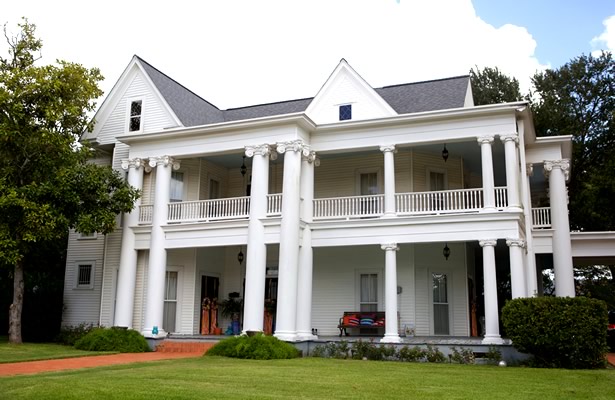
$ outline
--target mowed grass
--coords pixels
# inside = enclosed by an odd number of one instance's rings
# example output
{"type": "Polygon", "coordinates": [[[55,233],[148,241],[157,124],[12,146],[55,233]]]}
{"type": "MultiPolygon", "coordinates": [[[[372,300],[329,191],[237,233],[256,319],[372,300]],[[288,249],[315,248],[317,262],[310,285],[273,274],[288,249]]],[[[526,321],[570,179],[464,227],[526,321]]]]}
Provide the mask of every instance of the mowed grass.
{"type": "Polygon", "coordinates": [[[324,399],[538,399],[615,399],[615,370],[582,371],[538,369],[489,366],[338,360],[310,358],[266,361],[242,360],[217,357],[204,357],[191,359],[173,360],[33,375],[29,376],[0,377],[0,398],[5,399],[171,399],[278,399],[285,398],[324,399]]]}
{"type": "MultiPolygon", "coordinates": [[[[9,344],[7,337],[0,337],[0,363],[9,363],[27,361],[80,357],[104,354],[114,354],[109,352],[94,352],[78,350],[70,346],[50,343],[37,343],[9,344]]],[[[0,394],[1,399],[2,394],[0,394]]]]}

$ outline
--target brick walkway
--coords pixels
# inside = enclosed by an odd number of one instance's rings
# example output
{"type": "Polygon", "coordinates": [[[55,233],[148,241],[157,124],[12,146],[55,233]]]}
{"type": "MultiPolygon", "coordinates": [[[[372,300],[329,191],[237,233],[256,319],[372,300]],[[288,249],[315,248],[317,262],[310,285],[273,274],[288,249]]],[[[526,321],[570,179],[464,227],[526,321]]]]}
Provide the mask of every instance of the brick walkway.
{"type": "Polygon", "coordinates": [[[203,351],[198,352],[185,352],[181,353],[163,352],[137,353],[128,353],[63,359],[0,364],[0,376],[6,376],[26,374],[34,374],[42,372],[76,369],[97,367],[111,365],[153,361],[159,360],[198,357],[203,356],[203,351]]]}

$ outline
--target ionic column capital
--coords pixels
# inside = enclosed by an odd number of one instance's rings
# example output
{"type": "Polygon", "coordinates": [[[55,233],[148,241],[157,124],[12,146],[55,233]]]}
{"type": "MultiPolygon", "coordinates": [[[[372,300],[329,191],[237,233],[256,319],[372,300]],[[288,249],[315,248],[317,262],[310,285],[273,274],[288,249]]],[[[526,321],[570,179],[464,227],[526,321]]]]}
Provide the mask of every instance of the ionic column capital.
{"type": "Polygon", "coordinates": [[[135,158],[131,159],[125,159],[121,161],[121,168],[124,170],[128,170],[131,168],[139,169],[145,166],[145,160],[144,160],[140,158],[135,158]]]}
{"type": "Polygon", "coordinates": [[[380,146],[380,151],[384,153],[388,152],[397,153],[397,150],[395,145],[384,145],[380,146]]]}
{"type": "Polygon", "coordinates": [[[485,247],[489,246],[491,247],[495,247],[497,244],[497,239],[488,239],[484,240],[479,240],[479,245],[484,248],[485,247]]]}
{"type": "Polygon", "coordinates": [[[544,169],[545,176],[548,177],[550,173],[553,169],[560,169],[564,173],[566,181],[569,179],[570,161],[569,159],[563,159],[559,160],[545,160],[543,165],[544,169]]]}
{"type": "Polygon", "coordinates": [[[163,167],[171,166],[173,170],[178,170],[180,167],[180,161],[170,156],[166,155],[165,156],[151,157],[149,159],[149,167],[154,168],[158,166],[165,166],[163,167]]]}
{"type": "Polygon", "coordinates": [[[490,144],[492,144],[494,140],[494,136],[492,135],[483,135],[485,136],[481,136],[477,137],[477,141],[479,145],[486,144],[492,145],[490,144]]]}
{"type": "Polygon", "coordinates": [[[514,132],[513,133],[503,134],[499,135],[500,139],[503,143],[505,143],[509,141],[513,141],[516,143],[520,142],[519,141],[519,138],[518,133],[514,132]]]}
{"type": "Polygon", "coordinates": [[[305,151],[302,152],[302,160],[307,162],[308,163],[313,163],[315,167],[320,165],[320,160],[316,155],[315,151],[312,151],[308,149],[307,153],[307,155],[305,151]]]}
{"type": "Polygon", "coordinates": [[[289,151],[300,152],[303,156],[308,157],[310,154],[310,149],[309,145],[305,144],[300,138],[296,140],[281,142],[277,142],[277,151],[279,154],[283,154],[289,151]]]}
{"type": "Polygon", "coordinates": [[[249,145],[244,147],[245,151],[245,155],[250,158],[254,156],[266,156],[274,154],[276,154],[272,152],[271,146],[268,144],[263,144],[259,145],[249,145]]]}
{"type": "Polygon", "coordinates": [[[512,247],[517,247],[524,248],[525,246],[525,241],[521,239],[515,239],[509,238],[511,239],[507,239],[506,242],[507,246],[512,247]]]}
{"type": "Polygon", "coordinates": [[[533,176],[534,168],[533,164],[531,163],[527,163],[526,166],[526,172],[527,176],[533,176]]]}
{"type": "Polygon", "coordinates": [[[397,243],[388,243],[386,244],[381,244],[381,249],[387,251],[398,251],[399,249],[399,245],[398,247],[397,243]]]}

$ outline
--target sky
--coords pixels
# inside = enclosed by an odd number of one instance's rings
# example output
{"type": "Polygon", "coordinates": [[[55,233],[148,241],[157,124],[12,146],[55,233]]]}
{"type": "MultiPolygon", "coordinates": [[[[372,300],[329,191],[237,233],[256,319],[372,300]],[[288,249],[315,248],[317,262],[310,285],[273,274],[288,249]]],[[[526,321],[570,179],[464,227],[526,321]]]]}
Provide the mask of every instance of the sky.
{"type": "MultiPolygon", "coordinates": [[[[61,59],[99,68],[105,77],[100,86],[107,94],[135,54],[221,109],[315,96],[342,57],[373,87],[464,75],[473,67],[496,67],[519,80],[524,91],[530,87],[530,77],[537,71],[561,66],[574,57],[604,50],[615,51],[615,1],[596,0],[231,0],[172,1],[110,0],[97,3],[71,0],[4,0],[0,12],[0,23],[6,24],[8,35],[18,33],[17,24],[23,16],[37,26],[37,35],[43,39],[42,59],[38,62],[49,64],[61,59]]],[[[0,54],[6,54],[7,46],[0,46],[0,54]]]]}

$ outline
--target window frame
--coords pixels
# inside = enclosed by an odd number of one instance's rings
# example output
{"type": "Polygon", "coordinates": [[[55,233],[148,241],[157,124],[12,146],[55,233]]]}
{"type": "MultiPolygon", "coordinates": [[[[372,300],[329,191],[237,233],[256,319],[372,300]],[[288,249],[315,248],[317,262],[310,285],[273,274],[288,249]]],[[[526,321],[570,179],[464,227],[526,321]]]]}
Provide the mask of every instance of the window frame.
{"type": "Polygon", "coordinates": [[[362,196],[361,189],[361,175],[365,174],[376,173],[377,177],[377,194],[383,194],[383,176],[381,168],[367,168],[363,169],[359,169],[355,170],[356,190],[356,196],[362,196]]]}
{"type": "Polygon", "coordinates": [[[74,266],[75,270],[74,283],[73,289],[80,290],[93,290],[94,288],[95,277],[96,267],[96,262],[93,260],[78,260],[80,261],[75,261],[74,266]],[[90,272],[90,282],[87,284],[83,284],[79,283],[80,271],[80,267],[88,265],[91,267],[90,272]]]}
{"type": "MultiPolygon", "coordinates": [[[[186,175],[185,171],[179,170],[177,171],[171,171],[171,176],[169,194],[169,201],[170,203],[177,202],[181,202],[186,201],[187,194],[186,175]],[[173,192],[173,180],[174,182],[173,175],[177,176],[177,174],[181,174],[182,178],[181,183],[182,181],[181,194],[181,199],[176,199],[172,198],[173,192]]],[[[177,181],[177,179],[174,180],[177,181]]]]}
{"type": "Polygon", "coordinates": [[[447,169],[427,167],[426,170],[426,187],[427,191],[435,191],[435,189],[432,189],[431,184],[431,173],[443,174],[444,188],[441,190],[448,190],[449,188],[448,172],[447,169]]]}
{"type": "Polygon", "coordinates": [[[97,239],[97,232],[94,232],[88,235],[84,234],[80,232],[76,232],[78,233],[77,240],[93,240],[97,239]]]}
{"type": "Polygon", "coordinates": [[[377,311],[384,311],[380,308],[384,307],[384,299],[383,270],[378,268],[371,268],[367,269],[355,269],[355,305],[356,311],[360,311],[362,302],[361,301],[361,275],[370,274],[376,275],[377,283],[377,301],[376,305],[377,311]]]}
{"type": "Polygon", "coordinates": [[[352,103],[347,103],[349,104],[340,104],[338,107],[338,120],[341,121],[347,121],[352,120],[352,103]],[[349,114],[348,118],[342,118],[344,112],[344,114],[347,112],[349,114]],[[342,111],[344,110],[342,109],[347,110],[347,111],[342,111]]]}
{"type": "Polygon", "coordinates": [[[141,97],[136,97],[127,99],[126,108],[126,124],[125,128],[126,132],[130,134],[143,132],[144,118],[145,99],[141,97]],[[133,116],[131,116],[131,107],[134,102],[141,102],[141,112],[139,116],[140,117],[139,130],[130,130],[130,123],[133,116]]]}
{"type": "MultiPolygon", "coordinates": [[[[454,297],[454,281],[455,277],[452,269],[448,268],[428,268],[428,285],[430,289],[428,291],[429,327],[431,336],[454,336],[454,310],[455,306],[454,297]],[[435,324],[434,317],[435,319],[433,289],[433,274],[442,274],[447,276],[447,295],[449,334],[435,334],[435,324]]],[[[443,304],[442,302],[437,304],[443,304]]]]}

